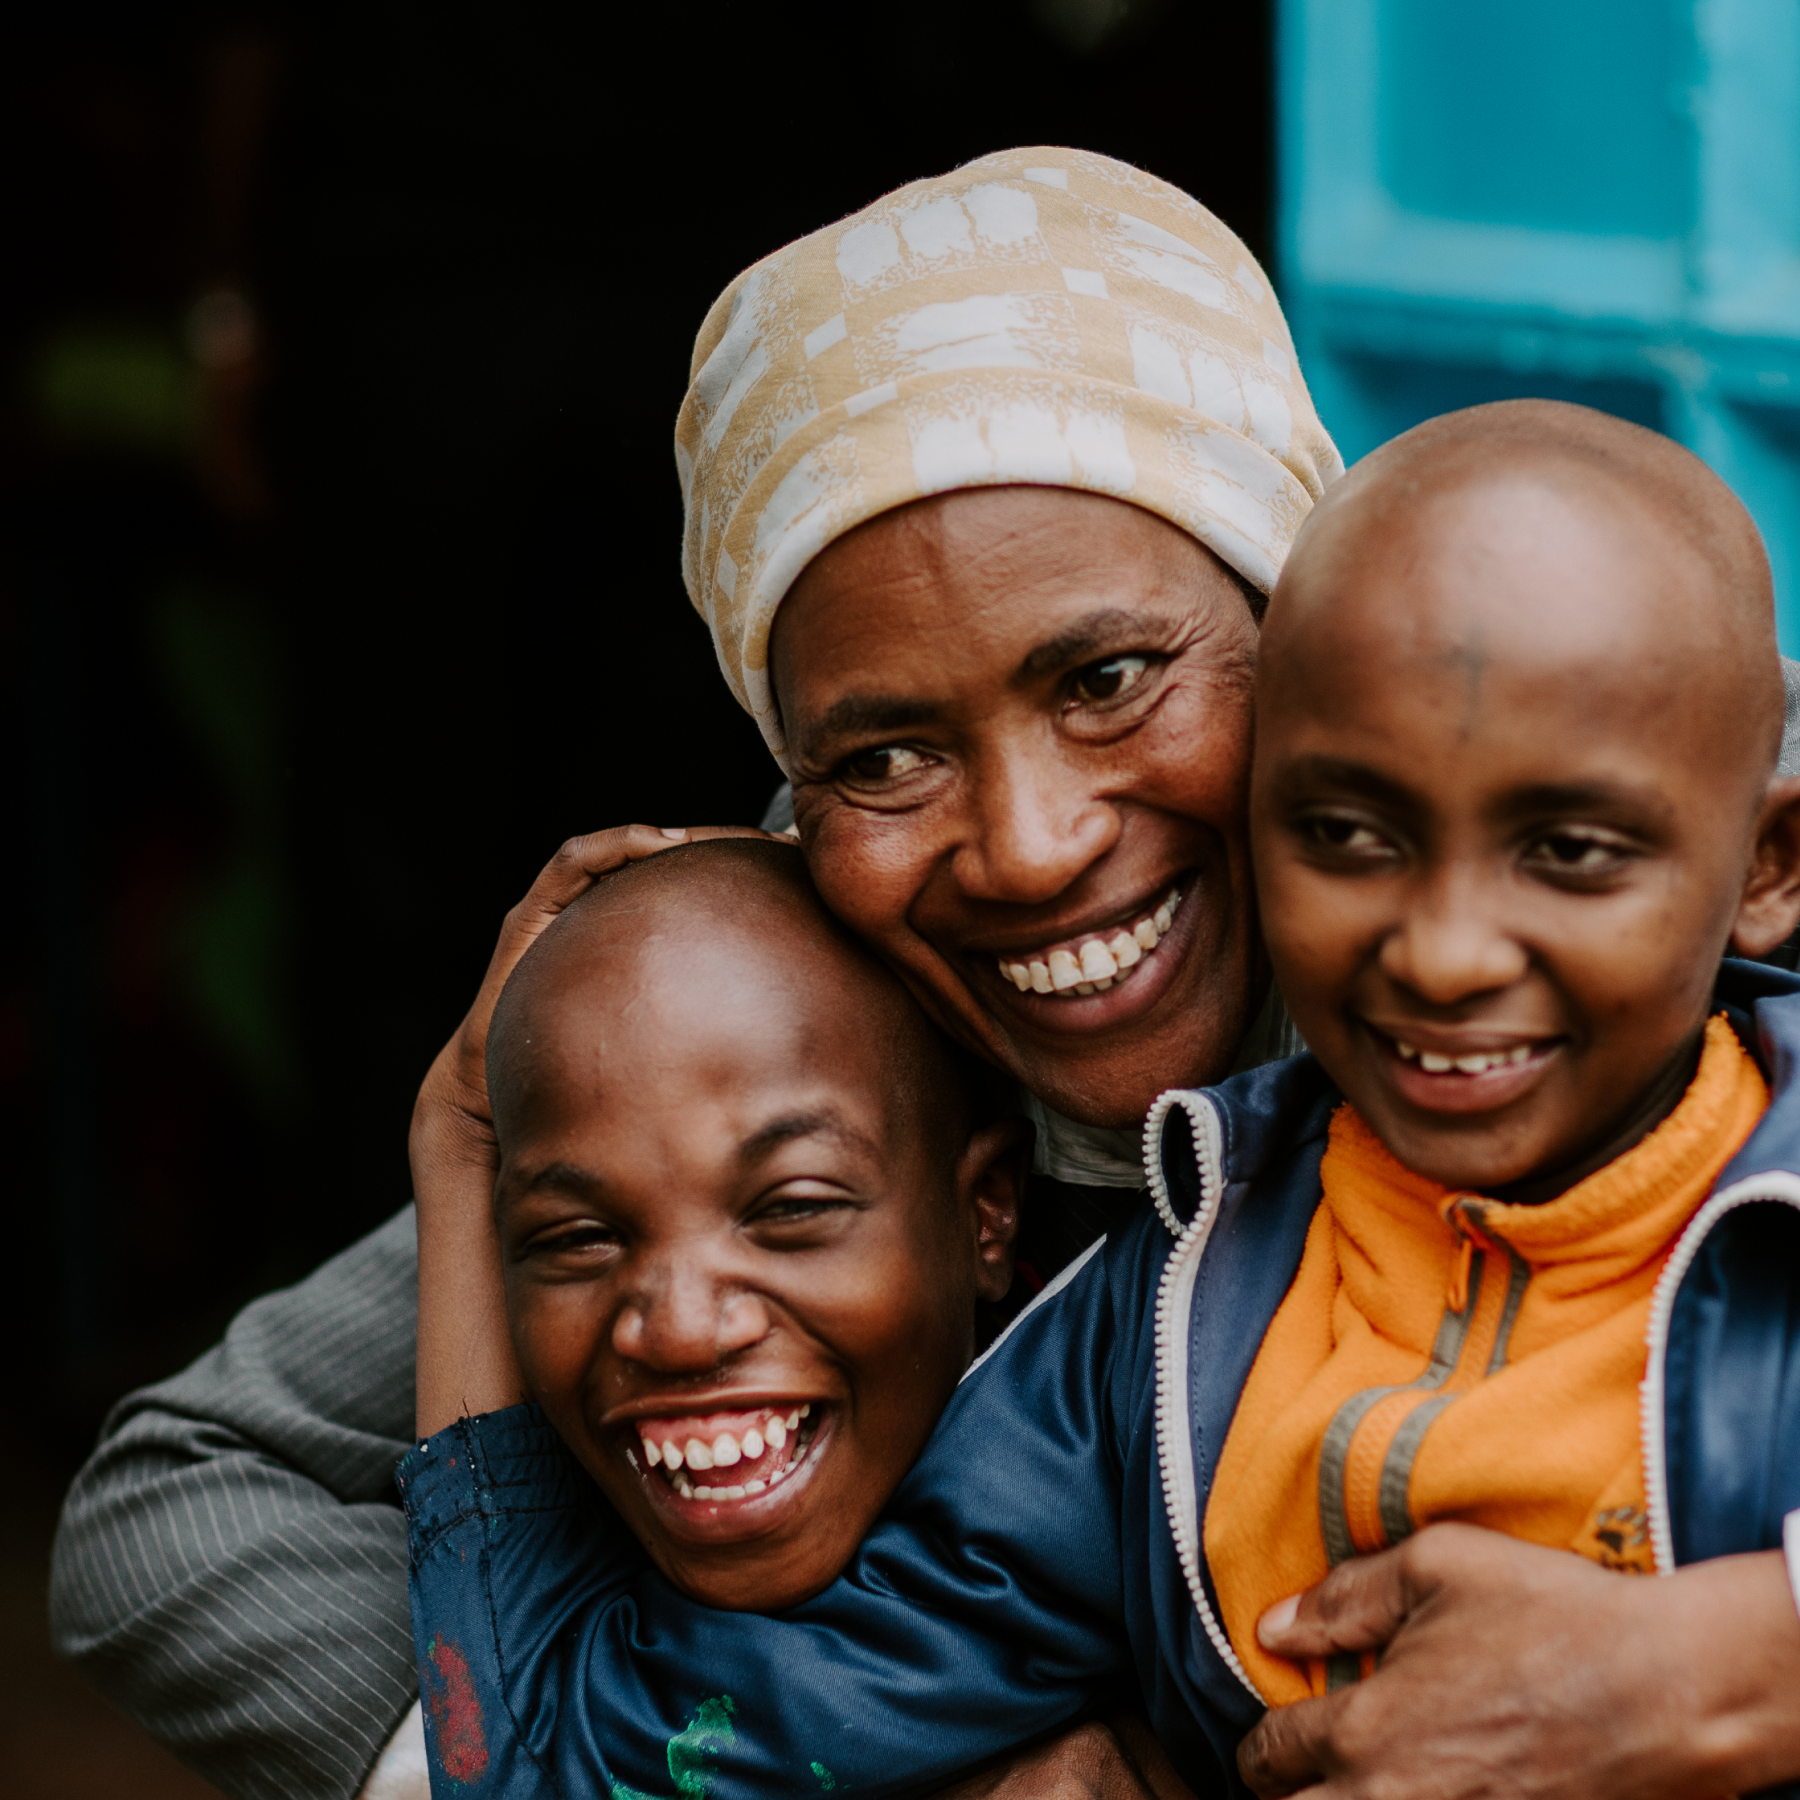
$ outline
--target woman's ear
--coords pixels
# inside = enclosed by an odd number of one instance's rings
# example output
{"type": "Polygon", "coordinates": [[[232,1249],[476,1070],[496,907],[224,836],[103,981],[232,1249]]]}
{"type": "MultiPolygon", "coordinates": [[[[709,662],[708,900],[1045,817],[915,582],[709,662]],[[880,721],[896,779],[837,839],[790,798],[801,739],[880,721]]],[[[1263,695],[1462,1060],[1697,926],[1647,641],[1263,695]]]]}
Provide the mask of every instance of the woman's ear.
{"type": "Polygon", "coordinates": [[[1761,957],[1778,947],[1800,926],[1800,776],[1773,780],[1760,816],[1737,919],[1730,940],[1731,948],[1745,956],[1761,957]]]}
{"type": "Polygon", "coordinates": [[[1012,1283],[1021,1205],[1033,1136],[1031,1124],[1022,1117],[1013,1116],[982,1126],[972,1135],[960,1164],[961,1187],[974,1217],[978,1299],[995,1303],[1006,1296],[1012,1283]]]}

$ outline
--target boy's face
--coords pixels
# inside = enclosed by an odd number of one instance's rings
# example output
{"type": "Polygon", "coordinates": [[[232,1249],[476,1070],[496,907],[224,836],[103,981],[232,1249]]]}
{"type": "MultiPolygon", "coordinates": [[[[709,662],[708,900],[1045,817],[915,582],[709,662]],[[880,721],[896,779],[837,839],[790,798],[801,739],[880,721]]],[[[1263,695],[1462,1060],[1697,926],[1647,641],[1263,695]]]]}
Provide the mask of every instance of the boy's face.
{"type": "Polygon", "coordinates": [[[498,1208],[511,1330],[527,1383],[551,1420],[672,1582],[710,1605],[771,1610],[799,1602],[837,1575],[918,1452],[971,1356],[976,1298],[1000,1296],[1009,1283],[1014,1126],[987,1128],[963,1149],[919,1117],[931,1100],[895,1075],[897,989],[872,1010],[868,992],[804,940],[678,919],[539,1009],[532,1022],[532,1075],[507,1137],[498,1208]]]}
{"type": "Polygon", "coordinates": [[[1680,536],[1622,497],[1517,476],[1435,495],[1362,532],[1342,552],[1295,565],[1296,592],[1278,596],[1259,687],[1253,794],[1254,849],[1264,927],[1281,990],[1306,1041],[1385,1145],[1411,1169],[1451,1186],[1490,1189],[1569,1166],[1628,1125],[1642,1096],[1683,1072],[1708,1008],[1718,958],[1738,921],[1765,782],[1766,732],[1731,665],[1743,656],[1704,624],[1707,566],[1680,536]]]}

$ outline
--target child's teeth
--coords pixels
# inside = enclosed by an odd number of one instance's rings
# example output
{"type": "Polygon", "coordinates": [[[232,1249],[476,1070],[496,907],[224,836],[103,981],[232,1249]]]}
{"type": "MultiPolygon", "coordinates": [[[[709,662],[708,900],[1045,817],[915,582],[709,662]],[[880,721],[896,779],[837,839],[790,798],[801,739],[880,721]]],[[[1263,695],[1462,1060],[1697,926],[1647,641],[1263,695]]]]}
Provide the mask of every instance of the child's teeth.
{"type": "Polygon", "coordinates": [[[762,1479],[752,1479],[744,1484],[743,1492],[747,1495],[756,1495],[765,1492],[767,1484],[762,1479]]]}
{"type": "Polygon", "coordinates": [[[710,1485],[700,1484],[693,1489],[693,1497],[703,1500],[709,1500],[715,1497],[715,1491],[710,1485]]]}
{"type": "Polygon", "coordinates": [[[787,1434],[787,1428],[782,1418],[778,1415],[772,1415],[768,1421],[765,1436],[768,1447],[779,1450],[784,1446],[787,1434]]]}
{"type": "Polygon", "coordinates": [[[1459,1072],[1470,1074],[1477,1074],[1485,1072],[1503,1059],[1480,1053],[1460,1056],[1454,1059],[1454,1065],[1459,1072]]]}
{"type": "Polygon", "coordinates": [[[745,1485],[735,1484],[715,1491],[719,1496],[735,1500],[744,1498],[746,1494],[745,1485]]]}
{"type": "Polygon", "coordinates": [[[683,1465],[683,1452],[673,1441],[665,1440],[662,1446],[662,1455],[664,1463],[670,1470],[680,1470],[683,1465]]]}
{"type": "Polygon", "coordinates": [[[786,1417],[786,1426],[789,1431],[797,1429],[800,1417],[802,1416],[801,1409],[797,1408],[790,1410],[786,1417]]]}
{"type": "Polygon", "coordinates": [[[1420,1054],[1416,1047],[1402,1040],[1395,1039],[1397,1052],[1403,1060],[1416,1061],[1420,1054]]]}
{"type": "Polygon", "coordinates": [[[710,1470],[713,1466],[713,1455],[709,1447],[697,1439],[690,1438],[685,1445],[685,1459],[689,1467],[697,1471],[710,1470]]]}
{"type": "Polygon", "coordinates": [[[1528,1060],[1533,1050],[1529,1044],[1523,1044],[1514,1048],[1508,1055],[1508,1061],[1514,1064],[1522,1063],[1528,1060]]]}
{"type": "Polygon", "coordinates": [[[715,1467],[729,1467],[736,1464],[741,1458],[742,1453],[735,1437],[730,1432],[720,1433],[714,1441],[712,1448],[712,1461],[715,1467]]]}
{"type": "Polygon", "coordinates": [[[684,1497],[694,1497],[693,1485],[685,1474],[678,1474],[675,1478],[675,1485],[678,1492],[684,1497]]]}
{"type": "Polygon", "coordinates": [[[810,1416],[811,1408],[809,1403],[804,1403],[798,1407],[797,1412],[798,1418],[806,1418],[810,1416]]]}
{"type": "Polygon", "coordinates": [[[658,1467],[662,1461],[662,1453],[660,1447],[653,1439],[646,1437],[642,1439],[643,1448],[647,1461],[651,1467],[658,1467]]]}
{"type": "Polygon", "coordinates": [[[1421,1068],[1426,1072],[1437,1073],[1448,1072],[1453,1066],[1453,1060],[1448,1057],[1428,1052],[1421,1052],[1419,1059],[1421,1068]]]}
{"type": "Polygon", "coordinates": [[[762,1455],[765,1447],[764,1438],[752,1427],[745,1434],[742,1441],[742,1452],[745,1459],[754,1460],[762,1455]]]}

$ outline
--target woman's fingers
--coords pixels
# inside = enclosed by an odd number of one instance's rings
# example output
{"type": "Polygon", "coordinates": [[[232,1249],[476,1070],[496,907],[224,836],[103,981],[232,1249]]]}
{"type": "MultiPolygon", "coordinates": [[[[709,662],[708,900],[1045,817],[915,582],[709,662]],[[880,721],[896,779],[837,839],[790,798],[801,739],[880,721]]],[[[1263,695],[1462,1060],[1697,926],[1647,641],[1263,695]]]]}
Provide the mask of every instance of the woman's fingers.
{"type": "Polygon", "coordinates": [[[1404,1547],[1354,1559],[1339,1566],[1323,1582],[1299,1596],[1290,1596],[1265,1612],[1258,1623],[1258,1638],[1264,1648],[1277,1655],[1298,1661],[1377,1649],[1389,1642],[1419,1598],[1417,1580],[1408,1569],[1404,1547]]]}

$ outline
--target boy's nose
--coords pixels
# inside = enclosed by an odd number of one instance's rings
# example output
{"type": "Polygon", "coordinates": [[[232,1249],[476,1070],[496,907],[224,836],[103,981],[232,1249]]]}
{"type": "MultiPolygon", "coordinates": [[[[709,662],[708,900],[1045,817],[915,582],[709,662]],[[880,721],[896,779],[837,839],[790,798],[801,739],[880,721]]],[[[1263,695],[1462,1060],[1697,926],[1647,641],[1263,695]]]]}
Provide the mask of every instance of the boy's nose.
{"type": "Polygon", "coordinates": [[[670,1374],[698,1374],[719,1367],[766,1336],[772,1323],[762,1297],[700,1269],[675,1267],[655,1272],[627,1299],[615,1319],[612,1335],[615,1351],[634,1362],[670,1374]]]}
{"type": "Polygon", "coordinates": [[[1420,895],[1383,941],[1379,960],[1383,973],[1432,1004],[1447,1005],[1507,986],[1523,978],[1530,966],[1529,951],[1466,890],[1466,884],[1445,882],[1420,895]]]}

